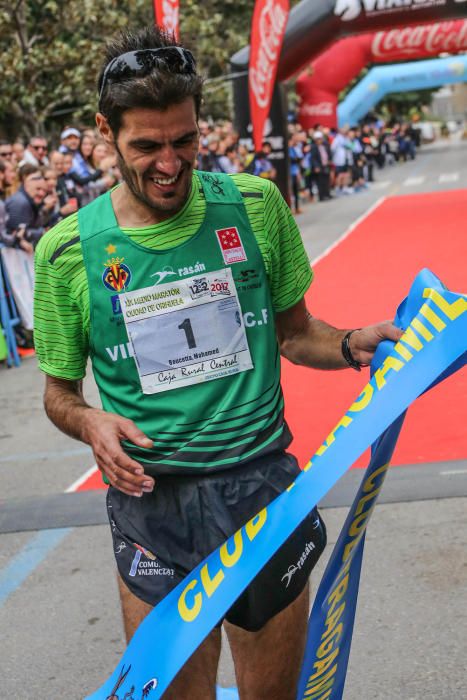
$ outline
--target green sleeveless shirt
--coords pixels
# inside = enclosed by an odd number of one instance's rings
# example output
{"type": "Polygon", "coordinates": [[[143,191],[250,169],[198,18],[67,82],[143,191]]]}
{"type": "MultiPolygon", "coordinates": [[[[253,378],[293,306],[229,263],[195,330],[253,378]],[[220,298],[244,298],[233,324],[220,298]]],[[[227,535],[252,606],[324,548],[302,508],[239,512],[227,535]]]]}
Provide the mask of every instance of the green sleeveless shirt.
{"type": "Polygon", "coordinates": [[[240,192],[228,175],[198,172],[206,201],[206,215],[197,233],[182,245],[166,250],[147,249],[133,241],[118,227],[109,192],[78,212],[79,231],[89,289],[91,311],[90,354],[94,374],[104,410],[129,418],[155,443],[152,449],[144,449],[125,441],[124,450],[144,466],[146,473],[193,473],[193,469],[222,470],[288,446],[292,438],[283,417],[283,398],[280,383],[280,358],[275,329],[274,316],[263,259],[251,228],[240,192]],[[128,335],[124,314],[129,328],[135,313],[147,312],[146,300],[155,302],[150,306],[158,315],[147,328],[143,345],[139,335],[147,321],[136,318],[128,335]],[[196,307],[185,309],[178,294],[181,288],[188,290],[196,307]],[[236,372],[237,357],[248,355],[248,347],[251,360],[243,371],[236,372]],[[195,374],[217,376],[212,367],[221,369],[218,377],[200,382],[195,374]],[[195,376],[188,385],[176,386],[182,376],[195,376]],[[218,356],[229,343],[235,343],[231,354],[218,356]]]}

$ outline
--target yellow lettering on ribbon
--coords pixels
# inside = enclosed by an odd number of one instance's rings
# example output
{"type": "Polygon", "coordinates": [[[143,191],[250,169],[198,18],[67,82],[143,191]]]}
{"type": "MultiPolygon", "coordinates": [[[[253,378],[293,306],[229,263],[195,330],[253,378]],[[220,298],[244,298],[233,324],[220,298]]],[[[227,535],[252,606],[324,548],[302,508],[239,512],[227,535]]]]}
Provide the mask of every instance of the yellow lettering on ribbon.
{"type": "Polygon", "coordinates": [[[221,546],[220,551],[220,557],[222,564],[228,568],[232,567],[237,563],[241,556],[243,552],[243,542],[241,529],[234,534],[234,551],[230,554],[227,547],[228,542],[226,542],[221,546]]]}
{"type": "Polygon", "coordinates": [[[325,441],[316,452],[317,455],[321,456],[335,440],[335,436],[339,428],[343,427],[346,428],[351,423],[353,419],[348,415],[344,415],[339,422],[328,436],[325,441]]]}
{"type": "Polygon", "coordinates": [[[423,338],[427,341],[431,341],[434,337],[432,333],[427,329],[425,325],[420,322],[417,318],[413,318],[412,325],[423,338]]]}
{"type": "Polygon", "coordinates": [[[335,674],[337,670],[337,664],[335,664],[331,670],[321,679],[317,680],[317,676],[322,674],[315,674],[309,678],[304,696],[305,697],[309,698],[310,695],[315,695],[325,689],[330,679],[332,679],[335,674]]]}
{"type": "Polygon", "coordinates": [[[266,521],[267,517],[267,509],[265,508],[250,520],[246,523],[245,528],[246,533],[251,542],[255,538],[264,525],[266,521]]]}
{"type": "Polygon", "coordinates": [[[186,596],[189,591],[197,586],[198,582],[195,578],[190,582],[189,582],[183,591],[178,601],[178,610],[181,617],[187,622],[191,622],[199,615],[202,605],[202,594],[198,592],[194,597],[194,602],[193,606],[189,607],[186,602],[186,596]]]}
{"type": "Polygon", "coordinates": [[[422,349],[423,345],[410,326],[409,326],[404,333],[400,341],[405,343],[414,350],[419,351],[422,349]]]}
{"type": "Polygon", "coordinates": [[[467,310],[467,300],[463,298],[458,299],[452,303],[447,302],[439,292],[431,288],[424,288],[423,297],[431,299],[446,316],[452,321],[456,319],[467,310]]]}
{"type": "Polygon", "coordinates": [[[384,361],[382,365],[375,371],[374,376],[378,389],[381,389],[386,383],[385,375],[392,370],[398,372],[405,364],[393,356],[388,356],[384,361]]]}
{"type": "Polygon", "coordinates": [[[425,303],[421,308],[419,313],[425,317],[432,325],[437,331],[442,331],[446,326],[443,320],[433,311],[429,305],[425,303]]]}
{"type": "Polygon", "coordinates": [[[358,412],[362,410],[367,407],[370,402],[372,398],[374,393],[374,389],[371,384],[367,384],[359,396],[351,406],[349,410],[351,412],[358,412]]]}
{"type": "Polygon", "coordinates": [[[209,573],[208,566],[206,563],[202,568],[200,573],[201,577],[202,584],[208,596],[211,597],[225,577],[224,573],[221,568],[215,575],[212,579],[209,573]]]}

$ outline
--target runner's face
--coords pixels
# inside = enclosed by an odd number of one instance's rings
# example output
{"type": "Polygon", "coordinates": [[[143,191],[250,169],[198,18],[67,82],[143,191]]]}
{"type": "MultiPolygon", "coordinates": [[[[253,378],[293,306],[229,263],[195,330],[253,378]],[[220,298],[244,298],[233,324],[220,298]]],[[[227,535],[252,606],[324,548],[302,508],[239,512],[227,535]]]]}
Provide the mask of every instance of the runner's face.
{"type": "Polygon", "coordinates": [[[199,135],[193,99],[189,98],[182,103],[169,107],[166,111],[144,108],[135,108],[124,113],[121,127],[116,140],[119,167],[123,178],[131,193],[161,220],[172,216],[182,208],[189,195],[194,164],[198,149],[199,135]]]}

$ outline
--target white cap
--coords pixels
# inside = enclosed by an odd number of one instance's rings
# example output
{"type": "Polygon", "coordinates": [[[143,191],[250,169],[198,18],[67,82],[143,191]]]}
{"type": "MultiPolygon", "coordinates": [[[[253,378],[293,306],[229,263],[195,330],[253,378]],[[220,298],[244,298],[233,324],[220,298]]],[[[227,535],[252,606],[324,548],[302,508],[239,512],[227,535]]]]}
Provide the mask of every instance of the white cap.
{"type": "Polygon", "coordinates": [[[81,137],[80,131],[77,129],[72,127],[68,127],[63,130],[60,137],[61,139],[65,139],[71,135],[75,136],[79,138],[81,137]]]}

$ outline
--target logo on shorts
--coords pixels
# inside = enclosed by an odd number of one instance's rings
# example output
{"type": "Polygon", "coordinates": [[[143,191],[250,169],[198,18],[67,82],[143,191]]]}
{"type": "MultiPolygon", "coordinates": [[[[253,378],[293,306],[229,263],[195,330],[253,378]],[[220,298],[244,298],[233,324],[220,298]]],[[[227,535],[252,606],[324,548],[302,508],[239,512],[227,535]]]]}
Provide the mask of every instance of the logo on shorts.
{"type": "Polygon", "coordinates": [[[131,281],[131,271],[127,265],[123,264],[124,258],[112,257],[104,263],[105,269],[102,278],[104,286],[111,291],[120,292],[128,288],[131,281]]]}
{"type": "Polygon", "coordinates": [[[281,581],[285,581],[285,587],[288,588],[294,574],[302,568],[309,555],[315,548],[315,544],[312,542],[308,542],[302,554],[296,564],[291,564],[288,569],[286,573],[282,576],[281,581]]]}
{"type": "Polygon", "coordinates": [[[228,228],[220,229],[215,231],[220,246],[224,261],[227,264],[231,264],[246,261],[247,257],[237,227],[229,227],[228,228]]]}
{"type": "Polygon", "coordinates": [[[129,576],[133,577],[137,576],[168,576],[173,578],[174,574],[174,570],[170,568],[162,566],[157,559],[157,557],[149,550],[134,542],[133,545],[136,549],[135,555],[134,555],[129,573],[129,576]]]}

